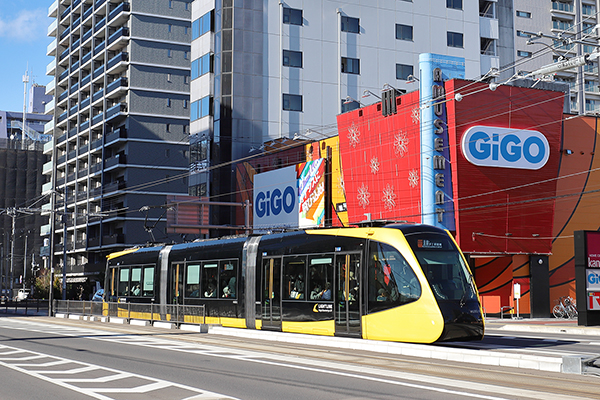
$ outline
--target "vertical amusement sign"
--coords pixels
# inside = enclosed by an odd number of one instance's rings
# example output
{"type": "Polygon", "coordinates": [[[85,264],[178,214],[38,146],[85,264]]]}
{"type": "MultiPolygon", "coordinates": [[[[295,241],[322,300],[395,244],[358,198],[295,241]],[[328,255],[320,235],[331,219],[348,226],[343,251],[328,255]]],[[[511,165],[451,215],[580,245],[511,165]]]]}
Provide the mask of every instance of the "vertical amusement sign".
{"type": "Polygon", "coordinates": [[[444,81],[456,78],[464,78],[465,70],[465,62],[463,58],[426,53],[419,56],[420,77],[420,105],[421,155],[421,176],[422,222],[445,229],[455,230],[455,223],[450,154],[447,122],[446,97],[444,81]]]}
{"type": "Polygon", "coordinates": [[[321,158],[297,165],[298,183],[299,223],[299,228],[316,227],[324,227],[325,205],[325,161],[322,157],[321,158]]]}

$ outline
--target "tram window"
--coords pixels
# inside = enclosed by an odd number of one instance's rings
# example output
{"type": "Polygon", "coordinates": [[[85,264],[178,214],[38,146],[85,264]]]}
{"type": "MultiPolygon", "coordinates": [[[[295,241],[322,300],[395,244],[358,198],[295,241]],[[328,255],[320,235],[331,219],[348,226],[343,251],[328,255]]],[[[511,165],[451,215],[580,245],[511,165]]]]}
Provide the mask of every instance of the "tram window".
{"type": "Polygon", "coordinates": [[[211,262],[207,262],[203,263],[202,268],[202,288],[204,292],[202,297],[207,298],[214,298],[218,297],[218,263],[215,261],[211,262]]]}
{"type": "Polygon", "coordinates": [[[230,298],[235,299],[237,291],[236,289],[237,265],[237,260],[224,260],[220,262],[219,277],[221,284],[221,297],[230,298]]]}
{"type": "Polygon", "coordinates": [[[121,268],[119,273],[118,294],[120,296],[128,296],[129,294],[129,279],[130,269],[128,268],[121,268]]]}
{"type": "Polygon", "coordinates": [[[310,293],[309,296],[311,300],[332,300],[331,292],[333,280],[333,256],[327,255],[309,256],[309,269],[307,282],[310,293]]]}
{"type": "Polygon", "coordinates": [[[411,267],[401,254],[393,247],[386,244],[375,242],[371,242],[370,247],[368,279],[369,287],[369,311],[375,311],[391,307],[409,303],[418,299],[421,294],[421,287],[415,274],[411,267]]]}
{"type": "Polygon", "coordinates": [[[144,270],[143,282],[142,295],[146,297],[150,297],[154,296],[154,267],[145,267],[144,270]]]}
{"type": "Polygon", "coordinates": [[[192,265],[187,265],[187,272],[185,293],[185,297],[192,298],[200,298],[200,264],[194,264],[192,265]]]}
{"type": "Polygon", "coordinates": [[[284,257],[283,280],[283,299],[288,299],[301,300],[305,299],[305,286],[306,256],[284,257]]]}

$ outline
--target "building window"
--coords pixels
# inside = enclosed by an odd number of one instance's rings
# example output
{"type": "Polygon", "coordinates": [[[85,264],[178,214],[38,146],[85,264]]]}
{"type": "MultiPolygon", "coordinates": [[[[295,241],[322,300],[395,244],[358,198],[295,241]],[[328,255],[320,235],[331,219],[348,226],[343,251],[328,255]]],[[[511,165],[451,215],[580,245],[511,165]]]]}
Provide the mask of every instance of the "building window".
{"type": "Polygon", "coordinates": [[[167,98],[166,105],[167,107],[171,107],[171,99],[169,98],[167,98]]]}
{"type": "Polygon", "coordinates": [[[166,126],[166,132],[171,132],[171,124],[167,123],[166,126]]]}
{"type": "Polygon", "coordinates": [[[167,82],[172,82],[172,75],[173,74],[169,73],[167,75],[167,82]]]}
{"type": "Polygon", "coordinates": [[[172,9],[173,7],[173,0],[169,0],[169,8],[172,9]]]}
{"type": "Polygon", "coordinates": [[[191,66],[191,76],[193,80],[203,75],[208,73],[213,72],[214,57],[209,53],[207,53],[201,57],[197,59],[192,61],[191,66]]]}
{"type": "Polygon", "coordinates": [[[341,62],[341,73],[356,74],[360,74],[360,61],[361,60],[352,58],[342,57],[341,62]]]}
{"type": "Polygon", "coordinates": [[[355,18],[346,16],[342,16],[341,19],[341,32],[355,33],[359,33],[359,18],[355,18]]]}
{"type": "Polygon", "coordinates": [[[462,5],[462,0],[446,0],[446,2],[447,8],[454,9],[462,10],[463,4],[462,5]]]}
{"type": "Polygon", "coordinates": [[[183,108],[186,109],[188,108],[188,100],[184,99],[183,102],[183,108]]]}
{"type": "Polygon", "coordinates": [[[191,122],[207,116],[211,115],[211,111],[212,103],[210,95],[191,103],[190,112],[191,122]]]}
{"type": "Polygon", "coordinates": [[[293,67],[302,68],[302,52],[296,51],[287,50],[283,50],[283,65],[286,66],[293,67]]]}
{"type": "Polygon", "coordinates": [[[447,32],[447,43],[448,47],[452,47],[463,48],[463,34],[461,33],[451,32],[447,32]]]}
{"type": "Polygon", "coordinates": [[[531,35],[519,30],[517,30],[517,36],[521,37],[530,38],[531,38],[531,35]]]}
{"type": "Polygon", "coordinates": [[[172,31],[172,25],[170,24],[168,24],[168,33],[171,33],[172,31]]]}
{"type": "Polygon", "coordinates": [[[185,11],[189,11],[189,3],[185,2],[187,3],[183,3],[185,4],[185,11]]]}
{"type": "Polygon", "coordinates": [[[167,53],[168,58],[172,58],[172,51],[173,50],[169,49],[167,50],[168,54],[167,53]]]}
{"type": "Polygon", "coordinates": [[[189,78],[191,78],[187,75],[184,75],[184,84],[187,84],[185,85],[189,84],[189,78]]]}
{"type": "Polygon", "coordinates": [[[186,59],[187,61],[188,57],[188,51],[184,51],[184,59],[186,59]]]}
{"type": "Polygon", "coordinates": [[[413,75],[413,67],[412,65],[400,64],[396,64],[396,79],[407,80],[409,75],[413,75]]]}
{"type": "Polygon", "coordinates": [[[495,41],[494,39],[484,38],[480,38],[480,46],[481,54],[484,55],[495,56],[496,54],[496,50],[495,41]]]}
{"type": "Polygon", "coordinates": [[[527,18],[531,18],[531,12],[520,11],[516,11],[516,16],[518,17],[527,18]]]}
{"type": "Polygon", "coordinates": [[[302,96],[300,95],[287,94],[283,94],[283,110],[290,111],[302,111],[302,96]]]}
{"type": "Polygon", "coordinates": [[[413,39],[413,27],[408,25],[398,24],[396,24],[396,39],[401,40],[405,40],[412,41],[413,39]]]}
{"type": "Polygon", "coordinates": [[[530,57],[532,56],[532,52],[527,51],[523,51],[519,50],[518,49],[517,54],[520,57],[530,57]]]}
{"type": "Polygon", "coordinates": [[[196,39],[212,30],[212,10],[199,18],[192,22],[192,40],[196,39]]]}
{"type": "Polygon", "coordinates": [[[302,11],[303,10],[284,7],[283,10],[283,24],[303,25],[303,22],[302,11]]]}

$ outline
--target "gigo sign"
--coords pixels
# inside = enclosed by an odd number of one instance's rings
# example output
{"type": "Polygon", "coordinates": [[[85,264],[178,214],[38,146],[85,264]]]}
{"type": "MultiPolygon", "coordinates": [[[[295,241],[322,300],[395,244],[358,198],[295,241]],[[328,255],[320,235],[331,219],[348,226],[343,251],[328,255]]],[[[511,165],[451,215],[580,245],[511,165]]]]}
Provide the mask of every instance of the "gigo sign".
{"type": "Polygon", "coordinates": [[[259,232],[269,230],[275,228],[298,228],[298,193],[296,175],[296,166],[289,167],[254,175],[254,194],[253,221],[254,229],[259,232]]]}
{"type": "Polygon", "coordinates": [[[466,159],[473,164],[479,166],[536,170],[542,168],[549,159],[550,149],[547,139],[541,132],[529,130],[520,130],[508,128],[481,126],[473,126],[466,131],[462,138],[462,152],[466,159]]]}

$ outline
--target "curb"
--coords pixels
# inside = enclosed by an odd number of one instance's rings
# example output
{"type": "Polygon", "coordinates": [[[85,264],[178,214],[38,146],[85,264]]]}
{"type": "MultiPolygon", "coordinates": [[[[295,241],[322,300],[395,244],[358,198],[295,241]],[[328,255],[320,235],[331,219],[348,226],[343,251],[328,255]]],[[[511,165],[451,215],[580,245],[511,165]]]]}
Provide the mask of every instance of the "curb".
{"type": "Polygon", "coordinates": [[[208,332],[210,334],[233,336],[252,339],[269,340],[285,343],[293,343],[313,346],[330,347],[345,349],[369,351],[378,353],[391,354],[476,364],[529,369],[552,372],[562,372],[563,357],[538,356],[522,354],[495,352],[484,350],[445,348],[429,345],[388,342],[370,340],[311,335],[239,329],[240,328],[226,328],[218,326],[210,326],[208,332]]]}

